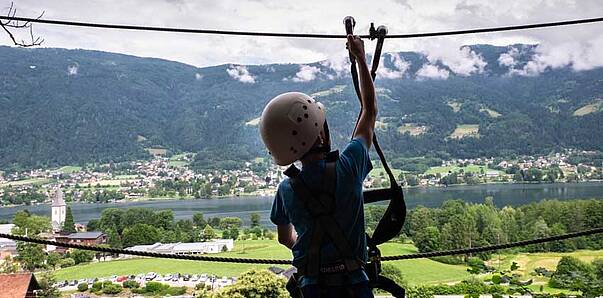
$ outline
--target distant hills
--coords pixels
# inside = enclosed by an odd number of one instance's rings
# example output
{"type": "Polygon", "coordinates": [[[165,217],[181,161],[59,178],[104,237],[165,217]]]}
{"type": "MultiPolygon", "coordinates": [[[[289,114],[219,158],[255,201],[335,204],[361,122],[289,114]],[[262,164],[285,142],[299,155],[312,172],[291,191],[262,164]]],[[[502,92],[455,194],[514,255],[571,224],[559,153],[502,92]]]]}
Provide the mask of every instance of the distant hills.
{"type": "MultiPolygon", "coordinates": [[[[349,137],[359,108],[344,61],[324,61],[310,64],[228,65],[200,68],[176,62],[95,51],[55,49],[0,48],[0,169],[118,161],[147,157],[149,148],[164,148],[171,152],[186,151],[199,152],[197,166],[232,165],[239,161],[266,155],[257,133],[258,118],[266,102],[279,93],[294,90],[311,94],[326,105],[335,141],[341,147],[349,137]]],[[[381,142],[392,158],[429,155],[441,157],[468,157],[542,153],[561,148],[603,149],[603,68],[577,72],[569,68],[547,69],[536,75],[524,72],[534,52],[534,45],[516,45],[504,47],[477,45],[466,48],[467,57],[478,60],[470,67],[430,60],[422,53],[406,52],[385,54],[377,84],[380,109],[378,127],[381,142]]]]}

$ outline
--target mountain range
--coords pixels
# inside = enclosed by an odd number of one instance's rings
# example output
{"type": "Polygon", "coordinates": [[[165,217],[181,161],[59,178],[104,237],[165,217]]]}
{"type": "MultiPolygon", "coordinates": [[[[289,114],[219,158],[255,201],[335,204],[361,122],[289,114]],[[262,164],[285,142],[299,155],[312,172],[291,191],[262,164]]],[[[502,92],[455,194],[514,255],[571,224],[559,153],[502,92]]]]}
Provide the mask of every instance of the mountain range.
{"type": "MultiPolygon", "coordinates": [[[[49,48],[29,49],[0,46],[0,169],[10,169],[129,160],[148,157],[148,148],[164,148],[172,152],[198,152],[196,164],[201,167],[224,166],[267,155],[258,136],[257,125],[263,107],[274,96],[287,91],[300,91],[310,94],[325,104],[335,144],[340,147],[348,140],[359,109],[345,60],[335,59],[306,64],[239,65],[229,64],[201,68],[172,61],[96,51],[49,48]]],[[[470,64],[452,63],[417,52],[384,53],[376,83],[379,106],[378,136],[387,155],[394,159],[415,156],[455,157],[459,158],[544,153],[566,148],[603,150],[603,68],[577,71],[570,66],[534,68],[536,46],[519,44],[506,46],[475,45],[462,48],[461,52],[470,64]]]]}

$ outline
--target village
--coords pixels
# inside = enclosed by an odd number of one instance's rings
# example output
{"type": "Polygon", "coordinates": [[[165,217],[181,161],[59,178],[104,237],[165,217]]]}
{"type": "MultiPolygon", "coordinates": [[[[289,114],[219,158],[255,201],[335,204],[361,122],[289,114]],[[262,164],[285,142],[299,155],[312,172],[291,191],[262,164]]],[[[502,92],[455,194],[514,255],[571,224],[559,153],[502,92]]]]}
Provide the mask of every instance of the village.
{"type": "MultiPolygon", "coordinates": [[[[284,169],[263,160],[246,162],[242,169],[228,170],[211,170],[195,171],[189,167],[194,154],[181,154],[174,157],[156,155],[149,160],[85,167],[68,166],[54,169],[41,169],[5,174],[0,173],[0,204],[4,206],[25,205],[47,203],[51,190],[60,187],[64,190],[67,202],[83,202],[100,203],[127,200],[132,201],[156,198],[191,198],[204,199],[222,197],[253,196],[272,196],[283,177],[284,169]]],[[[424,170],[413,171],[394,169],[405,187],[438,187],[463,184],[506,183],[567,183],[603,180],[603,166],[585,162],[575,156],[597,155],[597,152],[579,151],[568,149],[560,153],[538,156],[525,156],[512,159],[490,158],[457,159],[443,160],[441,164],[428,167],[424,170]]],[[[376,166],[364,183],[365,188],[387,187],[388,183],[378,162],[374,162],[376,166]]]]}

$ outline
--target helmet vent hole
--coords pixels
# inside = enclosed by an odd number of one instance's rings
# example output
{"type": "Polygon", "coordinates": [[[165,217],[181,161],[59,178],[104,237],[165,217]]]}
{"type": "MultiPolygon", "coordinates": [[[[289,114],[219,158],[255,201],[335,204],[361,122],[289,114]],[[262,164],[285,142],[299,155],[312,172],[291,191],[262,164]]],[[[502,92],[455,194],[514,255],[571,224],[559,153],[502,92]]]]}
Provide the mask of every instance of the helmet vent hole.
{"type": "Polygon", "coordinates": [[[290,149],[291,151],[295,151],[294,147],[291,147],[290,149]]]}
{"type": "Polygon", "coordinates": [[[304,118],[308,118],[309,116],[306,112],[304,115],[304,118]]]}
{"type": "Polygon", "coordinates": [[[303,147],[304,146],[307,144],[304,142],[301,143],[303,147]]]}
{"type": "Polygon", "coordinates": [[[319,124],[315,122],[315,126],[317,127],[318,125],[319,124]]]}
{"type": "Polygon", "coordinates": [[[297,122],[301,122],[302,120],[301,116],[300,118],[299,116],[297,119],[297,122]]]}
{"type": "Polygon", "coordinates": [[[312,101],[311,100],[307,100],[308,103],[312,103],[312,101]]]}
{"type": "Polygon", "coordinates": [[[304,110],[307,110],[308,107],[305,105],[303,107],[304,110]]]}
{"type": "Polygon", "coordinates": [[[297,131],[295,130],[293,130],[292,132],[292,136],[293,134],[294,136],[297,135],[297,131]]]}

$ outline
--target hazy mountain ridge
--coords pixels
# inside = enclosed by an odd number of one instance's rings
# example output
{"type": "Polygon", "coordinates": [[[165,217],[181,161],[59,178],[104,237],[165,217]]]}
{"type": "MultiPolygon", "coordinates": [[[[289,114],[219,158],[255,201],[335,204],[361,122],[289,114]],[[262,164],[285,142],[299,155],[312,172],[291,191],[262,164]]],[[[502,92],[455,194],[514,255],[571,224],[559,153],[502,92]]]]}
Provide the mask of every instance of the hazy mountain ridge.
{"type": "MultiPolygon", "coordinates": [[[[94,51],[54,49],[25,49],[0,47],[0,60],[3,66],[0,70],[0,168],[14,165],[33,166],[130,159],[145,157],[144,147],[161,146],[174,150],[202,152],[203,162],[219,159],[241,160],[265,154],[257,134],[257,128],[247,122],[258,117],[267,101],[281,92],[296,90],[313,94],[326,105],[337,145],[343,144],[351,131],[358,109],[345,60],[316,62],[311,64],[225,65],[201,68],[170,61],[94,51]]],[[[404,52],[384,55],[377,83],[380,106],[380,139],[393,156],[411,156],[429,153],[462,157],[542,152],[562,147],[603,149],[603,117],[597,100],[603,97],[603,68],[577,72],[569,68],[547,69],[539,74],[521,73],[532,57],[534,46],[516,45],[505,47],[477,45],[467,48],[467,55],[476,65],[449,65],[420,53],[404,52]],[[479,124],[477,135],[468,133],[479,124]],[[463,125],[457,139],[457,125],[463,125]],[[579,117],[573,114],[582,107],[579,117]]]]}

